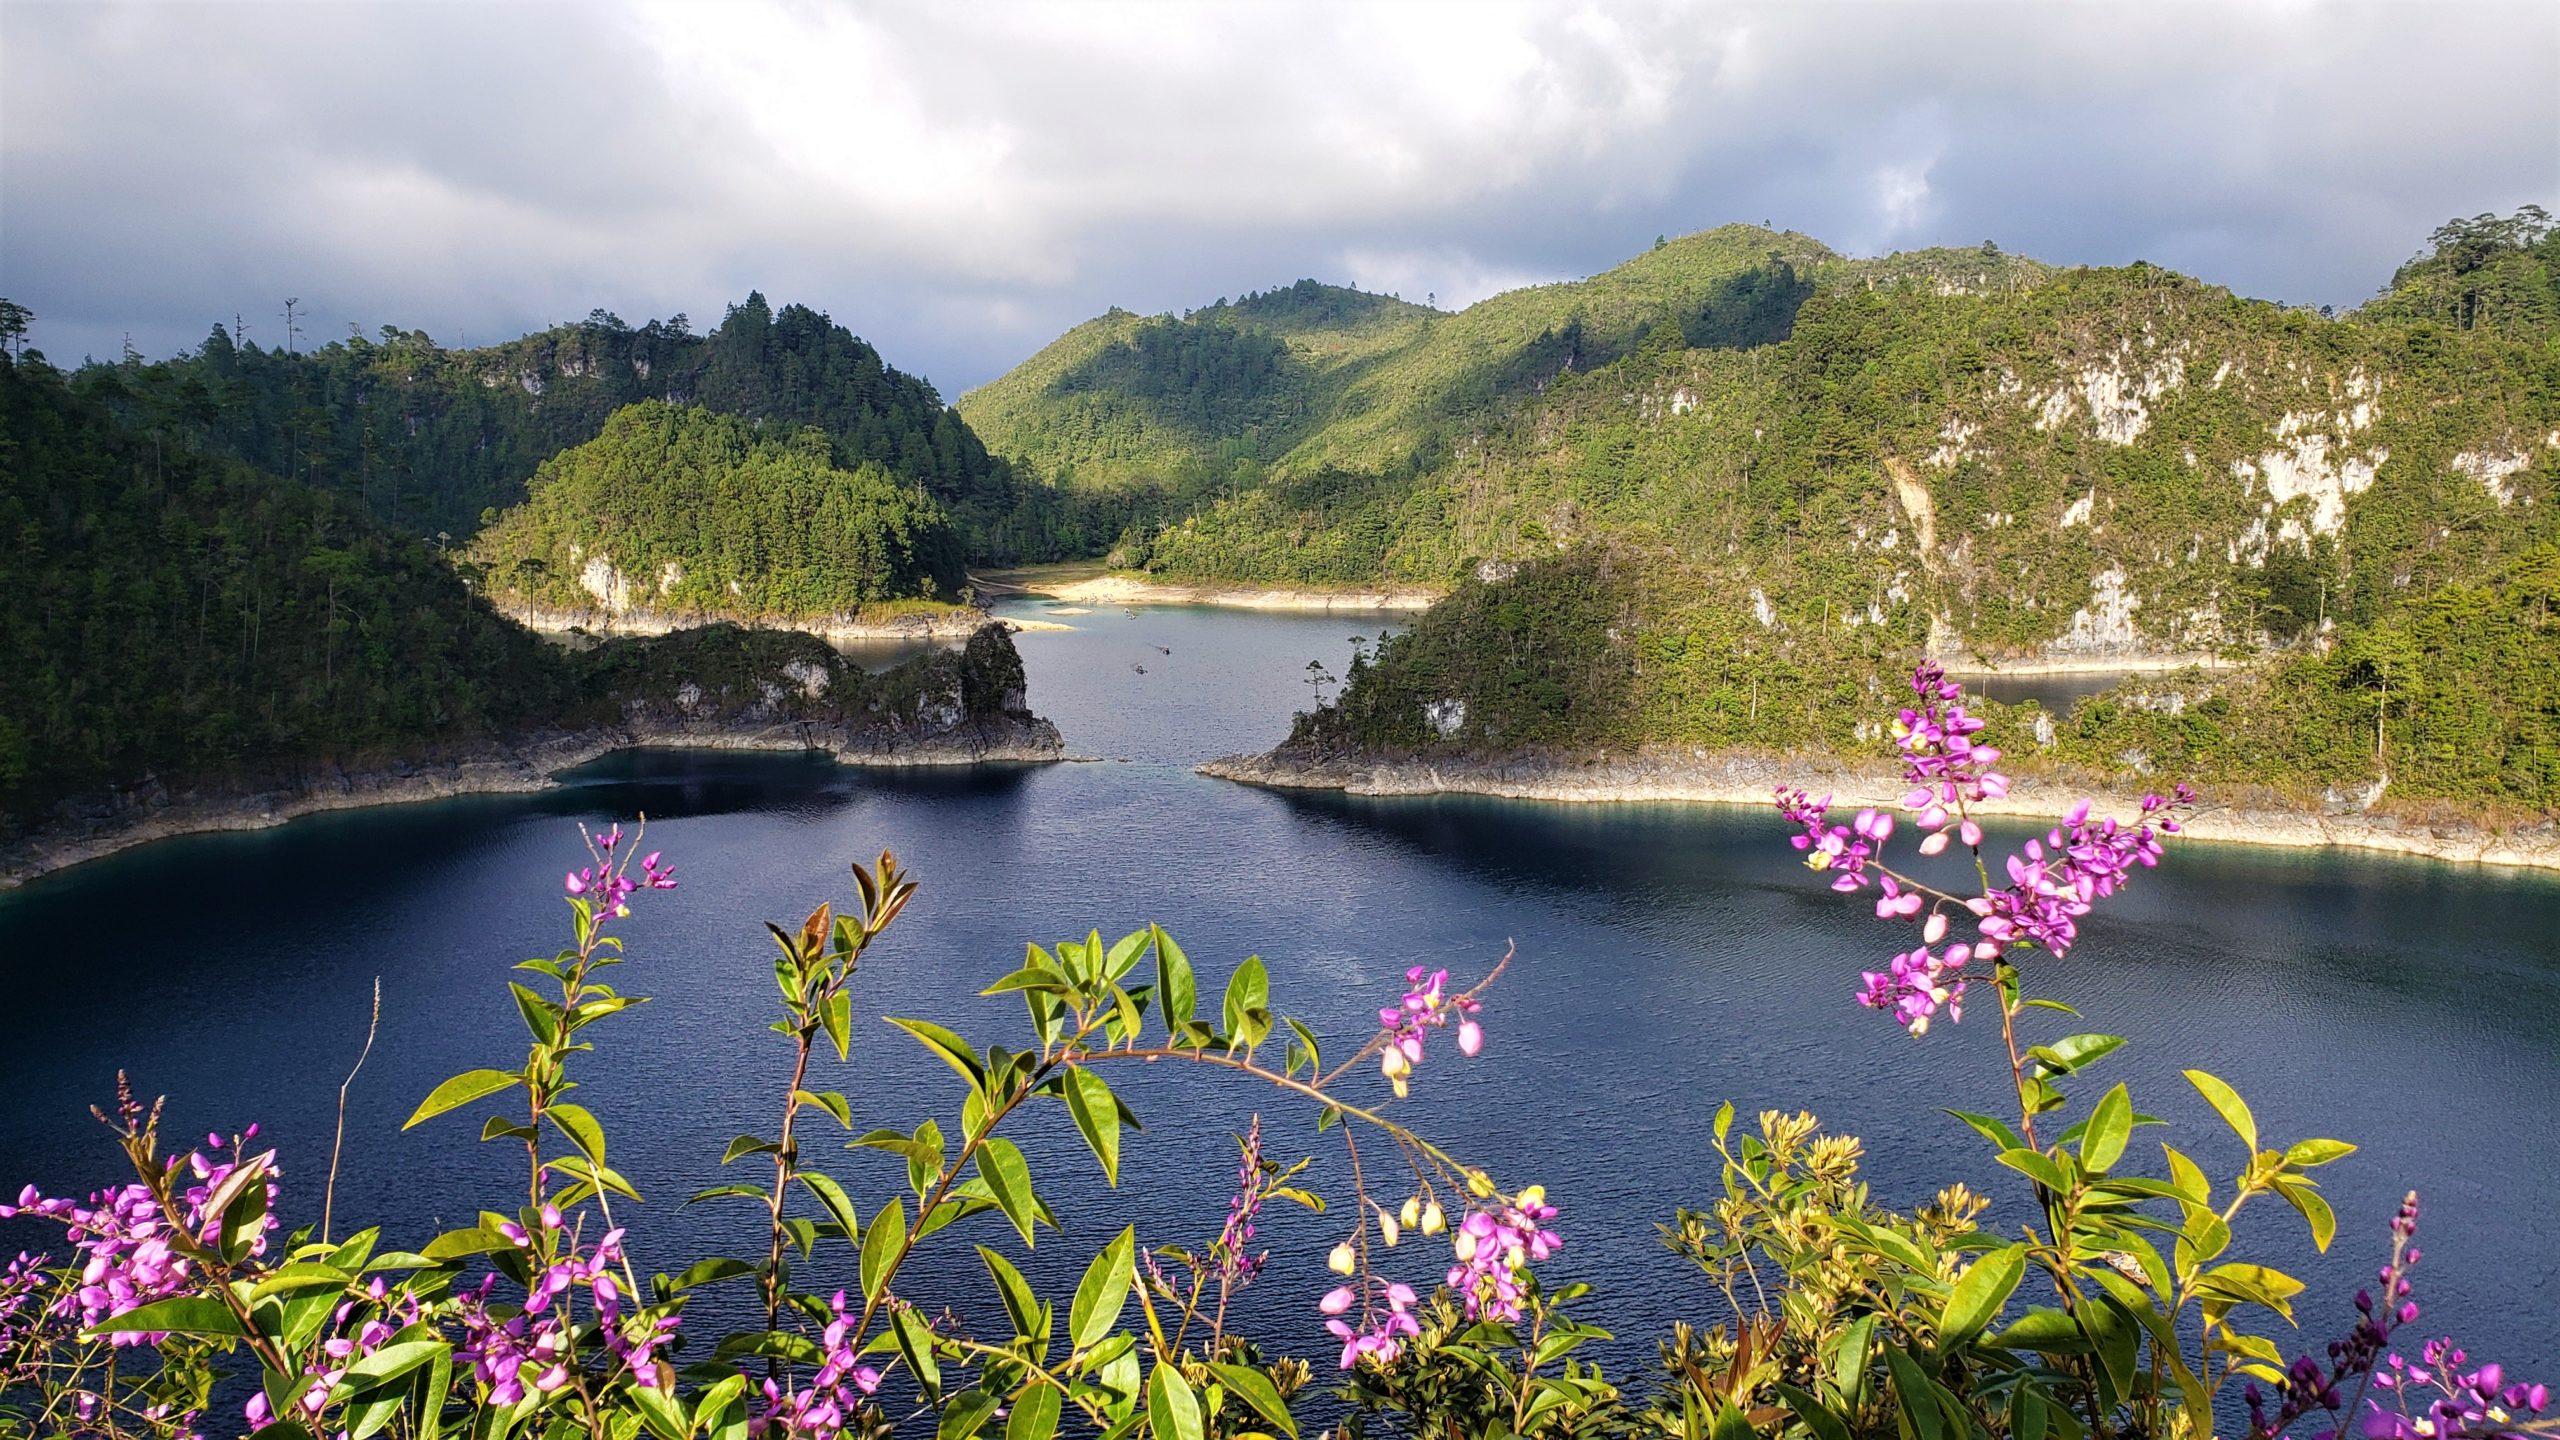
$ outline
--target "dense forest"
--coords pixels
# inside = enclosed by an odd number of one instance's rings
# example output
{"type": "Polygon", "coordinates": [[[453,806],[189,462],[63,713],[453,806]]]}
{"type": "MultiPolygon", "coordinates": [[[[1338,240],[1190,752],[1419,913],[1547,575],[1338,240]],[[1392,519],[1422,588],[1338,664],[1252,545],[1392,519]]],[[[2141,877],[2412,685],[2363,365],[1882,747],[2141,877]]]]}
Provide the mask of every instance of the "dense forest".
{"type": "Polygon", "coordinates": [[[960,540],[945,511],[924,486],[901,480],[877,461],[840,469],[835,459],[842,447],[816,426],[788,434],[706,409],[649,401],[617,411],[596,438],[553,457],[537,468],[527,501],[503,513],[475,539],[469,552],[496,595],[546,608],[762,619],[817,619],[904,599],[956,599],[963,583],[960,540]]]}
{"type": "MultiPolygon", "coordinates": [[[[1022,669],[1009,644],[989,634],[874,676],[811,635],[719,625],[570,652],[545,643],[474,595],[450,555],[384,526],[345,497],[269,475],[151,425],[122,418],[33,351],[0,357],[0,583],[12,601],[0,610],[0,839],[10,838],[62,802],[92,803],[119,789],[287,785],[320,768],[396,764],[540,731],[618,725],[637,713],[723,713],[735,706],[779,707],[800,720],[854,725],[995,714],[1022,706],[1022,669]]],[[[843,476],[886,514],[930,514],[933,506],[875,467],[852,477],[828,467],[825,436],[806,431],[793,446],[757,438],[753,426],[659,406],[615,422],[626,430],[654,423],[714,450],[725,444],[784,478],[843,476]]]]}
{"type": "Polygon", "coordinates": [[[1348,694],[1304,723],[1301,739],[1392,748],[1593,747],[1651,741],[1774,747],[1852,744],[1841,715],[1910,657],[2260,660],[2257,668],[2157,681],[2082,710],[2047,743],[2052,761],[2101,771],[2148,766],[2311,793],[2366,793],[2384,775],[2394,796],[2550,812],[2560,807],[2560,635],[2551,622],[2560,445],[2560,237],[2532,210],[2451,223],[2364,309],[2338,319],[2251,301],[2150,266],[2048,273],[2011,268],[1997,284],[1949,274],[1946,256],[1891,274],[1822,267],[1782,339],[1714,349],[1663,323],[1625,355],[1499,409],[1451,463],[1411,480],[1323,471],[1279,478],[1146,539],[1142,554],[1160,571],[1281,583],[1389,577],[1458,583],[1441,608],[1356,668],[1348,694]]]}
{"type": "Polygon", "coordinates": [[[992,455],[925,381],[902,373],[824,313],[751,294],[706,335],[695,335],[685,315],[634,327],[608,312],[485,348],[446,348],[424,332],[385,325],[375,339],[356,333],[310,348],[289,331],[284,344],[262,346],[218,324],[197,350],[169,361],[87,365],[73,383],[124,415],[261,469],[337,495],[410,533],[466,538],[498,511],[523,499],[529,477],[551,456],[596,438],[616,411],[646,400],[702,407],[791,435],[813,425],[829,435],[840,469],[873,465],[927,493],[952,519],[972,559],[1048,558],[1086,543],[1048,489],[992,455]]]}

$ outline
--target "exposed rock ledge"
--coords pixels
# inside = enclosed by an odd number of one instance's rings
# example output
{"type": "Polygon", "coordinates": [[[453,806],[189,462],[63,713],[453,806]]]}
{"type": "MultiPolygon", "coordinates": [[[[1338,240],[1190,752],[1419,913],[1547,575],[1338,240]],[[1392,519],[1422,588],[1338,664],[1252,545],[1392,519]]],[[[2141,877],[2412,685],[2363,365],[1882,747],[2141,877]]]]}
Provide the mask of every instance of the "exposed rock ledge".
{"type": "Polygon", "coordinates": [[[596,637],[661,635],[722,622],[818,635],[831,643],[868,640],[963,641],[991,620],[986,611],[970,606],[908,611],[873,620],[852,613],[808,620],[763,620],[699,613],[678,613],[639,609],[614,611],[601,606],[573,610],[540,607],[500,600],[499,611],[539,634],[556,636],[579,632],[596,637]]]}
{"type": "MultiPolygon", "coordinates": [[[[1266,754],[1226,756],[1197,767],[1201,774],[1272,788],[1334,789],[1357,795],[1402,796],[1459,793],[1556,802],[1702,802],[1766,807],[1780,784],[1833,793],[1847,806],[1897,805],[1905,787],[1892,770],[1845,764],[1835,757],[1734,754],[1670,747],[1580,756],[1534,754],[1487,758],[1318,754],[1285,746],[1266,754]]],[[[2560,823],[2548,820],[2501,829],[2462,819],[2415,820],[2338,805],[2317,811],[2255,800],[2200,813],[2186,829],[2193,839],[2280,846],[2361,848],[2467,863],[2560,869],[2560,823]]],[[[1982,808],[1985,814],[2056,817],[2087,790],[2022,776],[2004,802],[1982,808]]],[[[2138,806],[2134,793],[2096,795],[2099,813],[2131,814],[2138,806]]]]}
{"type": "Polygon", "coordinates": [[[869,726],[858,732],[821,722],[740,720],[680,721],[646,718],[599,730],[543,733],[366,768],[327,766],[258,786],[169,788],[150,782],[89,805],[59,810],[46,824],[0,847],[0,888],[149,841],[186,834],[261,829],[317,812],[482,794],[531,792],[557,785],[557,774],[617,751],[641,748],[687,748],[832,753],[841,764],[911,766],[1057,761],[1065,756],[1057,727],[1045,719],[999,715],[926,732],[869,726]]]}
{"type": "Polygon", "coordinates": [[[1073,605],[1208,605],[1265,610],[1298,611],[1417,611],[1428,608],[1444,592],[1416,587],[1381,586],[1340,591],[1259,587],[1247,585],[1177,583],[1109,573],[1088,578],[1032,584],[1024,588],[1073,605]]]}

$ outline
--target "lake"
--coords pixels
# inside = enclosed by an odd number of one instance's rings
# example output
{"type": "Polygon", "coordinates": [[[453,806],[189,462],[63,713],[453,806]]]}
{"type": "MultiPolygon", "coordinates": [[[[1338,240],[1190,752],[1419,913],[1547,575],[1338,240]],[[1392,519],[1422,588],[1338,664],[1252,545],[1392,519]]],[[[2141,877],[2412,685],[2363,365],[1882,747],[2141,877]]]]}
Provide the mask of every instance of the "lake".
{"type": "MultiPolygon", "coordinates": [[[[2006,1090],[1996,1025],[1979,1018],[1912,1040],[1850,997],[1902,934],[1810,882],[1771,814],[1710,806],[1585,806],[1263,792],[1193,775],[1197,760],[1274,743],[1309,700],[1308,660],[1340,673],[1353,635],[1374,637],[1390,618],[1106,607],[1020,638],[1035,704],[1092,763],[954,771],[863,771],[803,757],[681,752],[619,756],[553,791],[319,816],[268,832],[171,840],[0,895],[0,973],[9,1025],[0,1047],[0,1188],[30,1179],[56,1193],[113,1179],[114,1149],[87,1115],[126,1067],[144,1094],[168,1094],[173,1135],[261,1122],[282,1152],[289,1212],[316,1216],[339,1083],[361,1042],[374,977],[384,994],[380,1040],[352,1095],[339,1214],[379,1218],[406,1245],[521,1193],[521,1151],[480,1146],[465,1116],[397,1128],[437,1079],[522,1054],[507,966],[566,943],[559,875],[581,858],[575,826],[649,815],[649,844],[675,861],[683,888],[641,898],[615,985],[655,999],[598,1027],[583,1093],[649,1200],[630,1220],[643,1265],[717,1249],[761,1254],[751,1210],[683,1209],[682,1196],[727,1178],[717,1160],[731,1134],[770,1127],[789,1058],[771,1034],[770,944],[761,927],[850,893],[846,862],[891,847],[925,887],[858,981],[855,1066],[818,1077],[852,1096],[856,1126],[911,1126],[926,1103],[957,1111],[950,1074],[877,1016],[933,1017],[984,1043],[1019,1035],[1021,1009],[975,992],[1019,962],[1024,942],[1165,923],[1214,986],[1248,952],[1269,963],[1276,1002],[1348,1052],[1415,962],[1472,979],[1516,941],[1520,959],[1488,1000],[1482,1058],[1437,1044],[1402,1114],[1511,1183],[1547,1183],[1567,1246],[1545,1273],[1594,1281],[1613,1374],[1641,1370],[1672,1319],[1717,1319],[1713,1290],[1657,1244],[1654,1224],[1715,1194],[1714,1107],[1811,1109],[1864,1140],[1878,1200],[1907,1210],[1955,1179],[2005,1194],[2004,1172],[1942,1107],[2000,1110],[2006,1090]]],[[[2133,1043],[2101,1068],[2223,1182],[2242,1157],[2177,1072],[2198,1065],[2236,1084],[2272,1140],[2333,1134],[2365,1148],[2322,1173],[2342,1224],[2325,1259],[2276,1201],[2242,1214],[2241,1246],[2311,1280],[2302,1341],[2343,1332],[2403,1189],[2423,1191],[2422,1327],[2539,1370],[2560,1348],[2560,885],[2553,878],[2380,857],[2192,844],[2092,921],[2067,961],[2033,960],[2033,983],[2133,1043]]],[[[1026,1144],[1067,1228],[1028,1267],[1057,1296],[1127,1211],[1148,1243],[1204,1242],[1220,1225],[1241,1125],[1259,1107],[1275,1154],[1318,1154],[1317,1177],[1339,1193],[1339,1142],[1288,1101],[1161,1065],[1122,1077],[1143,1118],[1114,1208],[1061,1116],[1038,1115],[1026,1144]]],[[[1313,1303],[1348,1212],[1270,1216],[1271,1268],[1240,1308],[1254,1334],[1324,1356],[1313,1303]]],[[[965,1244],[916,1270],[919,1290],[981,1312],[994,1303],[965,1244]]],[[[879,1156],[812,1139],[804,1151],[847,1181],[867,1216],[896,1183],[879,1156]]],[[[1408,1244],[1395,1269],[1427,1286],[1447,1252],[1408,1244]]],[[[821,1283],[851,1283],[850,1254],[821,1251],[821,1283]]],[[[22,1222],[0,1227],[8,1254],[43,1237],[22,1222]]]]}

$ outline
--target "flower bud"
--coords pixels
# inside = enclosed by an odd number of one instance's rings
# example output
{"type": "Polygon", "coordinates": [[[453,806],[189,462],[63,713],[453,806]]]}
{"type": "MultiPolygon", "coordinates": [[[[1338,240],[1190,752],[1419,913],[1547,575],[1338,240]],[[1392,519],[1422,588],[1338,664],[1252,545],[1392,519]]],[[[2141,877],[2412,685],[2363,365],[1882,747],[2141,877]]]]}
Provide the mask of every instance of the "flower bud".
{"type": "Polygon", "coordinates": [[[1523,1209],[1534,1208],[1543,1204],[1546,1196],[1543,1186],[1534,1184],[1519,1192],[1515,1202],[1523,1209]]]}
{"type": "Polygon", "coordinates": [[[1340,1286],[1327,1293],[1320,1302],[1319,1308],[1322,1313],[1331,1316],[1341,1315],[1351,1307],[1355,1299],[1353,1290],[1348,1286],[1340,1286]]]}
{"type": "Polygon", "coordinates": [[[1421,1201],[1419,1196],[1411,1196],[1404,1201],[1399,1213],[1400,1220],[1407,1228],[1419,1225],[1421,1212],[1421,1201]]]}
{"type": "Polygon", "coordinates": [[[1944,936],[1948,927],[1948,921],[1944,911],[1931,911],[1924,924],[1923,941],[1927,944],[1937,944],[1944,936]]]}
{"type": "Polygon", "coordinates": [[[1471,1019],[1460,1022],[1458,1044],[1462,1054],[1471,1058],[1479,1054],[1483,1044],[1482,1030],[1478,1022],[1471,1019]]]}
{"type": "Polygon", "coordinates": [[[1441,1206],[1435,1201],[1424,1206],[1420,1221],[1420,1229],[1427,1235],[1435,1235],[1443,1232],[1446,1227],[1445,1216],[1441,1206]]]}
{"type": "Polygon", "coordinates": [[[1494,1193],[1491,1179],[1482,1171],[1470,1172],[1468,1187],[1471,1194],[1479,1198],[1488,1198],[1494,1193]]]}
{"type": "Polygon", "coordinates": [[[1456,1234],[1453,1241],[1453,1250],[1460,1263],[1470,1262],[1474,1257],[1478,1246],[1477,1237],[1462,1228],[1456,1234]]]}
{"type": "Polygon", "coordinates": [[[1401,1227],[1395,1218],[1380,1208],[1377,1218],[1383,1241],[1386,1247],[1392,1249],[1398,1244],[1401,1237],[1401,1227]]]}
{"type": "Polygon", "coordinates": [[[1339,1244],[1330,1252],[1327,1262],[1328,1267],[1333,1273],[1348,1276],[1357,1269],[1357,1256],[1354,1247],[1347,1241],[1339,1244]]]}

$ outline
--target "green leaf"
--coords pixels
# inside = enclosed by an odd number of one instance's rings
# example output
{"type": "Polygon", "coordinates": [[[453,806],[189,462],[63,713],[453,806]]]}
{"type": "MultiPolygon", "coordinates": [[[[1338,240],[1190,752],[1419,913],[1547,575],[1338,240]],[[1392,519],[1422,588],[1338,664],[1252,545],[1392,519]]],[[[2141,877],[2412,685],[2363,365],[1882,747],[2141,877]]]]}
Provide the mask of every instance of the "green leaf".
{"type": "Polygon", "coordinates": [[[1090,1350],[1113,1332],[1126,1303],[1135,1270],[1134,1227],[1125,1229],[1088,1264],[1071,1304],[1069,1333],[1073,1348],[1080,1351],[1090,1350]]]}
{"type": "Polygon", "coordinates": [[[2069,1314],[2051,1307],[2036,1307],[1991,1337],[1987,1343],[1994,1348],[2061,1354],[2081,1353],[2090,1348],[2089,1341],[2069,1314]]]}
{"type": "Polygon", "coordinates": [[[159,1332],[218,1337],[238,1337],[244,1333],[235,1314],[219,1300],[197,1296],[181,1296],[145,1305],[117,1315],[82,1333],[84,1339],[120,1333],[159,1332]]]}
{"type": "Polygon", "coordinates": [[[2307,1182],[2278,1180],[2276,1189],[2304,1218],[2308,1224],[2317,1249],[2324,1254],[2334,1237],[2337,1222],[2333,1209],[2321,1194],[2307,1182]]]}
{"type": "Polygon", "coordinates": [[[1222,1362],[1210,1362],[1206,1367],[1225,1387],[1247,1403],[1255,1412],[1294,1440],[1299,1431],[1276,1387],[1261,1371],[1248,1366],[1222,1362]]]}
{"type": "Polygon", "coordinates": [[[1040,1327],[1041,1310],[1034,1291],[1019,1269],[998,1252],[980,1244],[976,1249],[995,1284],[1017,1336],[1032,1339],[1040,1327]]]}
{"type": "Polygon", "coordinates": [[[941,1373],[932,1349],[932,1332],[922,1317],[912,1306],[894,1311],[891,1327],[897,1349],[922,1387],[929,1393],[938,1393],[941,1387],[941,1373]]]}
{"type": "Polygon", "coordinates": [[[979,1432],[993,1416],[998,1406],[996,1398],[980,1388],[971,1388],[953,1397],[943,1412],[937,1431],[937,1440],[968,1440],[979,1432]]]}
{"type": "Polygon", "coordinates": [[[1157,961],[1156,995],[1159,1012],[1170,1032],[1193,1018],[1196,1004],[1196,981],[1193,970],[1180,946],[1158,926],[1151,929],[1157,961]]]}
{"type": "Polygon", "coordinates": [[[889,1017],[889,1023],[911,1034],[968,1081],[974,1090],[982,1090],[986,1081],[982,1062],[966,1041],[954,1032],[926,1021],[889,1017]]]}
{"type": "Polygon", "coordinates": [[[1943,1427],[1943,1415],[1919,1362],[1895,1345],[1885,1345],[1883,1354],[1892,1377],[1901,1414],[1907,1419],[1918,1440],[1940,1440],[1943,1427]]]}
{"type": "Polygon", "coordinates": [[[1782,1382],[1775,1385],[1775,1389],[1788,1408],[1803,1423],[1816,1440],[1851,1440],[1850,1432],[1844,1422],[1810,1393],[1782,1382]]]}
{"type": "Polygon", "coordinates": [[[1946,1113],[1962,1121],[1996,1146],[2003,1150],[2026,1148],[2024,1140],[2010,1127],[1996,1118],[1976,1113],[1957,1110],[1947,1110],[1946,1113]]]}
{"type": "Polygon", "coordinates": [[[1032,1383],[1015,1396],[1005,1430],[1005,1440],[1051,1440],[1056,1433],[1062,1405],[1060,1392],[1045,1383],[1032,1383]]]}
{"type": "Polygon", "coordinates": [[[2121,1157],[2130,1135],[2133,1113],[2127,1086],[2119,1083],[2106,1092],[2092,1109],[2080,1142],[2081,1166],[2092,1175],[2104,1175],[2121,1157]]]}
{"type": "Polygon", "coordinates": [[[520,982],[510,982],[510,988],[522,1017],[534,1039],[545,1047],[554,1044],[559,1040],[559,1018],[554,1005],[520,982]]]}
{"type": "Polygon", "coordinates": [[[1002,1137],[990,1137],[982,1143],[976,1162],[980,1176],[985,1179],[996,1203],[1023,1238],[1027,1248],[1034,1246],[1035,1197],[1025,1161],[1017,1145],[1002,1137]]]}
{"type": "Polygon", "coordinates": [[[1147,1390],[1148,1417],[1156,1440],[1204,1440],[1203,1420],[1197,1398],[1174,1364],[1158,1364],[1150,1375],[1147,1390]]]}
{"type": "Polygon", "coordinates": [[[1977,1337],[1999,1313],[2020,1282],[2024,1272],[2027,1251],[2023,1245],[2011,1245],[1979,1256],[1954,1282],[1938,1323],[1940,1354],[1946,1355],[1977,1337]]]}
{"type": "Polygon", "coordinates": [[[741,1134],[734,1137],[723,1153],[721,1163],[725,1165],[745,1156],[762,1153],[777,1153],[780,1148],[779,1143],[751,1134],[741,1134]]]}
{"type": "Polygon", "coordinates": [[[793,1091],[794,1096],[802,1103],[821,1109],[837,1120],[841,1127],[847,1130],[852,1129],[852,1119],[848,1099],[841,1092],[831,1091],[814,1092],[802,1089],[793,1091]]]}
{"type": "Polygon", "coordinates": [[[2250,1111],[2239,1095],[2225,1082],[2205,1071],[2190,1069],[2182,1073],[2213,1107],[2225,1122],[2243,1141],[2254,1157],[2259,1148],[2258,1131],[2250,1111]]]}
{"type": "Polygon", "coordinates": [[[1267,1012],[1269,1004],[1269,986],[1266,965],[1258,956],[1249,956],[1234,970],[1226,989],[1222,1009],[1223,1029],[1230,1040],[1240,1040],[1257,1025],[1257,1012],[1267,1012]]]}
{"type": "Polygon", "coordinates": [[[1079,1130],[1101,1164],[1108,1182],[1116,1188],[1121,1139],[1119,1108],[1107,1082],[1081,1065],[1070,1068],[1064,1078],[1064,1098],[1079,1130]]]}
{"type": "Polygon", "coordinates": [[[253,1302],[273,1295],[320,1288],[343,1289],[353,1282],[353,1274],[336,1266],[314,1262],[297,1262],[282,1267],[262,1277],[256,1282],[250,1297],[253,1302]]]}
{"type": "Polygon", "coordinates": [[[2323,1166],[2354,1152],[2358,1147],[2351,1143],[2330,1139],[2306,1139],[2288,1147],[2285,1153],[2286,1164],[2305,1169],[2323,1166]]]}
{"type": "Polygon", "coordinates": [[[349,1365],[338,1389],[344,1391],[397,1378],[451,1350],[449,1342],[437,1340],[392,1341],[349,1365]]]}
{"type": "Polygon", "coordinates": [[[2124,1037],[2092,1033],[2082,1033],[2066,1037],[2051,1044],[2032,1047],[2029,1053],[2052,1073],[2061,1074],[2073,1073],[2125,1044],[2124,1037]]]}
{"type": "Polygon", "coordinates": [[[858,1246],[860,1233],[856,1207],[837,1181],[822,1172],[794,1169],[793,1174],[819,1201],[833,1219],[843,1228],[847,1241],[858,1246]]]}
{"type": "Polygon", "coordinates": [[[520,1084],[518,1075],[492,1069],[476,1069],[451,1077],[435,1088],[403,1125],[403,1131],[435,1116],[520,1084]]]}
{"type": "Polygon", "coordinates": [[[605,1162],[605,1137],[601,1125],[585,1107],[569,1102],[554,1102],[543,1112],[579,1149],[587,1158],[599,1165],[605,1162]]]}
{"type": "Polygon", "coordinates": [[[827,999],[820,1013],[822,1027],[839,1053],[840,1062],[849,1059],[851,1019],[851,1002],[849,993],[839,990],[827,999]]]}
{"type": "Polygon", "coordinates": [[[497,1252],[514,1248],[513,1243],[503,1235],[482,1227],[470,1227],[446,1232],[430,1242],[420,1253],[433,1262],[442,1263],[470,1255],[497,1252]]]}
{"type": "Polygon", "coordinates": [[[905,1244],[907,1224],[904,1202],[893,1201],[876,1213],[869,1229],[863,1237],[859,1270],[862,1290],[867,1300],[877,1301],[889,1277],[892,1261],[905,1244]]]}
{"type": "Polygon", "coordinates": [[[1743,1411],[1729,1399],[1720,1400],[1710,1431],[1710,1440],[1757,1440],[1756,1432],[1743,1411]]]}
{"type": "Polygon", "coordinates": [[[1728,1099],[1720,1103],[1713,1120],[1713,1133],[1717,1141],[1721,1143],[1727,1140],[1735,1113],[1734,1104],[1728,1099]]]}
{"type": "Polygon", "coordinates": [[[2068,1194],[2071,1188],[2069,1180],[2056,1160],[2041,1152],[2021,1147],[2003,1152],[1997,1157],[1999,1162],[2026,1175],[2057,1194],[2068,1194]]]}

